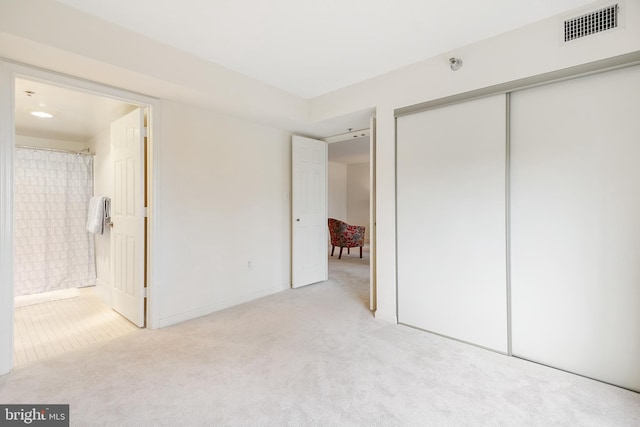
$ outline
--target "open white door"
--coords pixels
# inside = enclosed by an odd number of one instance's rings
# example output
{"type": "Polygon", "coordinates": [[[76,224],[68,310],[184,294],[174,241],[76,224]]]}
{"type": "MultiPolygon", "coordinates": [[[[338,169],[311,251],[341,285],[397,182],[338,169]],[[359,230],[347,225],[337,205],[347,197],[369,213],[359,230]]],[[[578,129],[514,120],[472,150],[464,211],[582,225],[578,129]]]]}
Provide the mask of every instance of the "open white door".
{"type": "Polygon", "coordinates": [[[112,308],[140,327],[144,327],[144,298],[145,286],[144,282],[145,252],[144,159],[144,113],[142,109],[138,109],[112,123],[111,128],[111,143],[114,172],[114,196],[112,200],[111,213],[112,222],[111,241],[112,308]]]}
{"type": "Polygon", "coordinates": [[[328,280],[328,261],[327,252],[328,248],[327,201],[327,146],[326,142],[293,135],[292,141],[292,288],[328,280]]]}

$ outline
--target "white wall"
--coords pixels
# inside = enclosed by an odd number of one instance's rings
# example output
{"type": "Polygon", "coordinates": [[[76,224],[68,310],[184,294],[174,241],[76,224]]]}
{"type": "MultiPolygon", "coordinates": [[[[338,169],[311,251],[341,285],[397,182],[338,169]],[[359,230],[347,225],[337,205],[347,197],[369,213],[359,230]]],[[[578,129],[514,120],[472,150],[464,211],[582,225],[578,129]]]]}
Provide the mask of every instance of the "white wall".
{"type": "Polygon", "coordinates": [[[290,284],[290,133],[186,105],[163,101],[161,130],[164,143],[161,149],[161,162],[155,166],[161,171],[161,186],[157,190],[159,202],[157,209],[160,226],[155,239],[156,250],[154,263],[157,269],[157,281],[153,286],[158,307],[159,326],[168,325],[289,288],[290,284]]]}
{"type": "Polygon", "coordinates": [[[369,173],[370,163],[344,164],[336,162],[328,162],[329,175],[328,179],[329,183],[329,204],[328,209],[330,218],[336,218],[353,225],[364,225],[366,228],[365,241],[369,243],[370,227],[369,229],[370,193],[370,182],[369,173]]]}
{"type": "Polygon", "coordinates": [[[328,214],[329,218],[339,219],[343,221],[347,221],[347,165],[335,162],[328,162],[328,214]]]}
{"type": "Polygon", "coordinates": [[[560,40],[560,27],[566,15],[555,17],[470,45],[343,89],[310,100],[310,120],[324,120],[372,107],[376,107],[376,180],[377,304],[376,317],[396,322],[396,276],[395,253],[396,240],[395,191],[395,122],[394,109],[519,79],[633,52],[640,51],[640,1],[631,0],[621,3],[625,23],[621,28],[564,44],[560,40]],[[447,59],[453,56],[462,58],[465,64],[459,71],[451,72],[447,59]]]}
{"type": "MultiPolygon", "coordinates": [[[[109,128],[96,135],[89,142],[90,149],[95,153],[94,160],[94,195],[113,198],[113,169],[111,153],[110,128],[109,128]]],[[[105,299],[110,298],[111,281],[110,268],[110,227],[105,227],[105,231],[103,235],[95,235],[96,272],[97,276],[97,285],[101,296],[105,299]]]]}
{"type": "Polygon", "coordinates": [[[31,147],[35,147],[56,149],[76,151],[80,151],[89,147],[89,144],[81,142],[64,140],[47,138],[34,137],[22,135],[16,135],[16,145],[22,145],[31,147]]]}
{"type": "Polygon", "coordinates": [[[354,225],[365,225],[365,241],[369,243],[370,229],[369,223],[370,219],[370,163],[347,164],[347,223],[354,225]]]}

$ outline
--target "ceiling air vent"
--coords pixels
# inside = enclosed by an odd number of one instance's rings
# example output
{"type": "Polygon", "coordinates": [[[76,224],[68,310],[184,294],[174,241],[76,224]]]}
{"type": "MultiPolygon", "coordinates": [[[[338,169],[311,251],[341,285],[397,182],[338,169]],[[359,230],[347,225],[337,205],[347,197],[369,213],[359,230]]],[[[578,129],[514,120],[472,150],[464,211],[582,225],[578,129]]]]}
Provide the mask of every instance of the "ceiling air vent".
{"type": "Polygon", "coordinates": [[[580,16],[564,21],[564,41],[566,42],[591,35],[597,33],[618,27],[618,5],[617,4],[580,16]]]}

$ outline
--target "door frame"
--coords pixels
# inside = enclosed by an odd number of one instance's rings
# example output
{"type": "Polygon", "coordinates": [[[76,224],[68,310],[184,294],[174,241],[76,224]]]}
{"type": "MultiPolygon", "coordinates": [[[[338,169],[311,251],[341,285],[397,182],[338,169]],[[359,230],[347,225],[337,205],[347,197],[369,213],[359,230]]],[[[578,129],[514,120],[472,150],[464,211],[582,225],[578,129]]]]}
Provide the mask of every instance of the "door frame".
{"type": "Polygon", "coordinates": [[[147,262],[146,266],[147,284],[147,303],[146,320],[147,328],[154,329],[158,327],[157,302],[152,296],[157,290],[153,286],[157,274],[153,262],[155,253],[154,240],[158,227],[158,219],[157,208],[159,204],[157,191],[160,175],[157,166],[160,162],[160,100],[144,95],[59,73],[0,58],[0,375],[8,373],[14,366],[13,354],[14,350],[14,298],[15,290],[13,273],[14,251],[14,225],[13,202],[14,180],[15,122],[15,78],[22,78],[39,81],[118,100],[136,105],[147,110],[148,143],[147,148],[147,187],[148,223],[146,240],[147,262]]]}
{"type": "Polygon", "coordinates": [[[370,290],[369,303],[371,312],[375,313],[377,306],[377,262],[376,257],[377,251],[376,228],[376,210],[377,206],[376,183],[376,164],[377,126],[376,117],[374,114],[370,119],[369,157],[370,165],[369,177],[370,183],[370,221],[369,226],[370,230],[369,235],[370,240],[369,245],[370,255],[369,268],[370,272],[369,285],[370,290]]]}

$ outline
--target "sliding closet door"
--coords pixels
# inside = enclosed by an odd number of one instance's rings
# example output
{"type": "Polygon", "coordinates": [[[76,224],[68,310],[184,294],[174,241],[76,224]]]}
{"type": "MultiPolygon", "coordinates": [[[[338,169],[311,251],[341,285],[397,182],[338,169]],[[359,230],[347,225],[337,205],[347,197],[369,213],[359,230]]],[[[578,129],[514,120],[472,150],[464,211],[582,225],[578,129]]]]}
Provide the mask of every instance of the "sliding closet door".
{"type": "Polygon", "coordinates": [[[505,94],[447,106],[397,118],[397,205],[398,319],[402,323],[502,352],[507,352],[505,205],[506,111],[505,94]]]}
{"type": "Polygon", "coordinates": [[[512,334],[514,355],[635,390],[640,390],[640,68],[634,67],[516,92],[511,97],[511,242],[512,334]]]}

